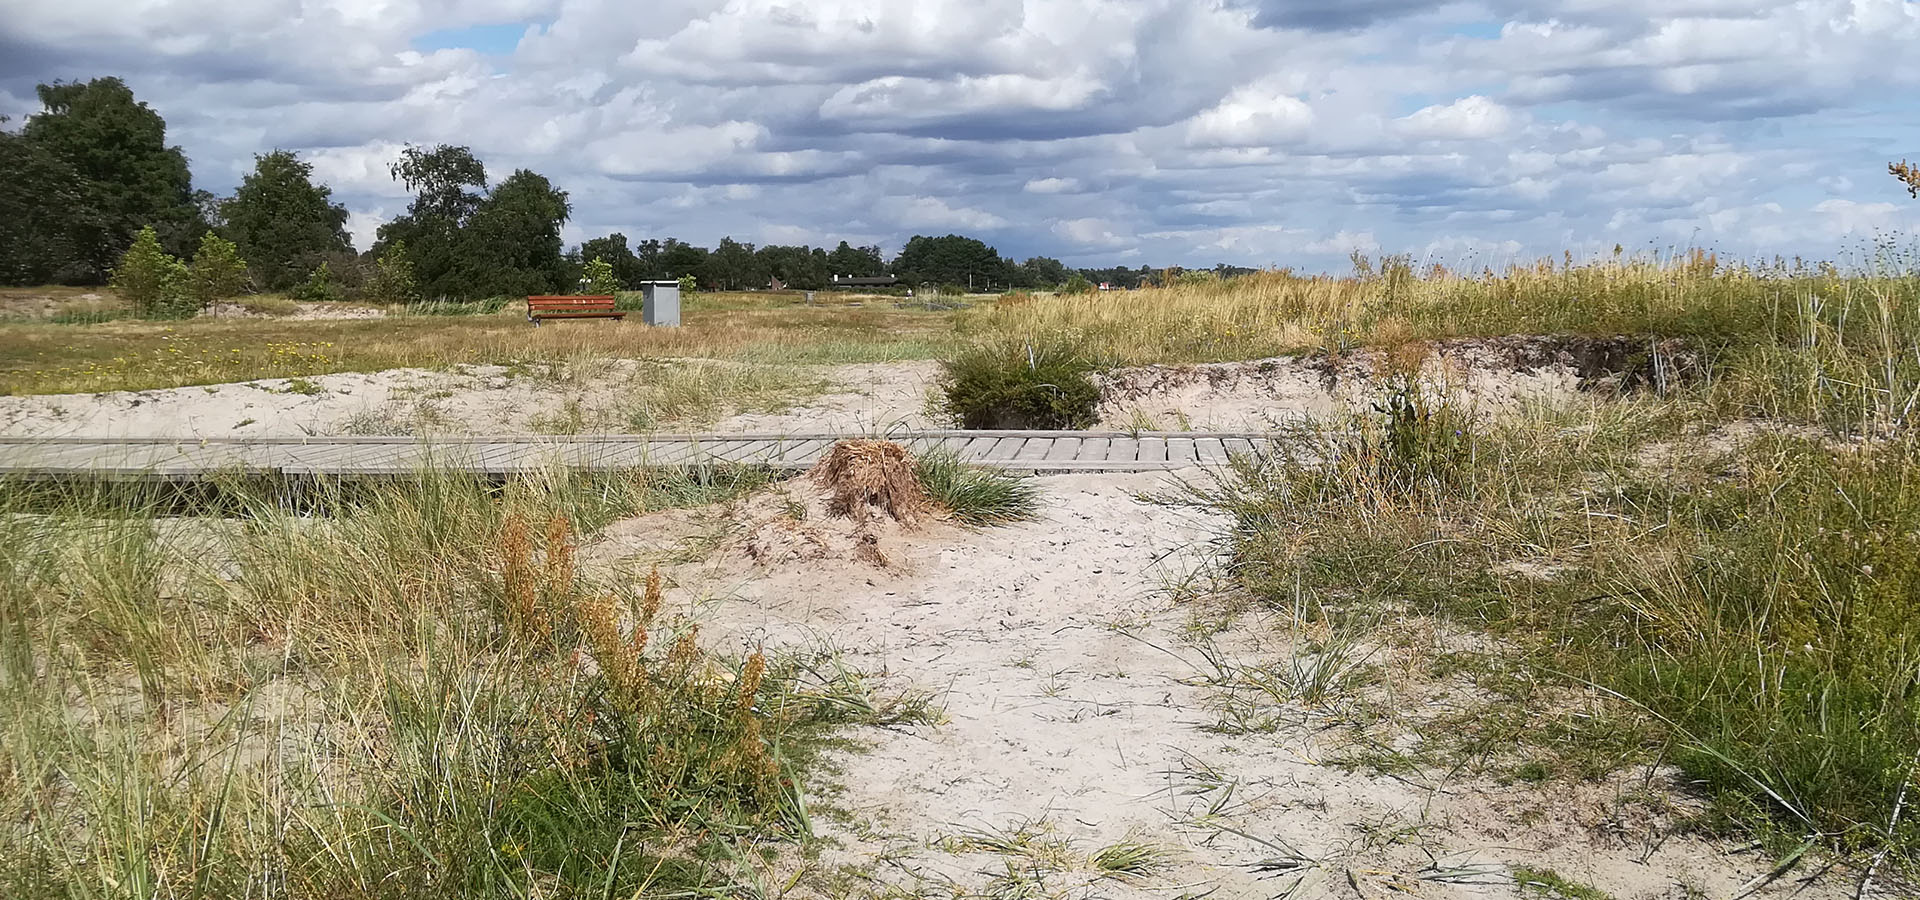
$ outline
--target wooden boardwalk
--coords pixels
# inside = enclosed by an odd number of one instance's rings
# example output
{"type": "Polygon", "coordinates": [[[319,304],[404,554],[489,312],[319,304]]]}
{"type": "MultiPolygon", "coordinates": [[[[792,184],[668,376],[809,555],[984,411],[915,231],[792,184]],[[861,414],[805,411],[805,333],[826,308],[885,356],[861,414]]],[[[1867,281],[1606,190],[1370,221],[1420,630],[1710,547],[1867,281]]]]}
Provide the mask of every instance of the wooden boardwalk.
{"type": "MultiPolygon", "coordinates": [[[[478,437],[146,438],[0,438],[0,477],[60,477],[197,479],[225,471],[300,476],[397,476],[435,467],[496,476],[554,468],[608,471],[643,467],[744,464],[796,471],[812,466],[836,440],[859,435],[716,435],[676,434],[478,437]]],[[[1043,473],[1155,471],[1226,463],[1230,455],[1263,450],[1271,435],[1154,432],[1120,433],[1013,431],[927,431],[885,436],[921,453],[947,449],[964,461],[1006,470],[1043,473]]]]}

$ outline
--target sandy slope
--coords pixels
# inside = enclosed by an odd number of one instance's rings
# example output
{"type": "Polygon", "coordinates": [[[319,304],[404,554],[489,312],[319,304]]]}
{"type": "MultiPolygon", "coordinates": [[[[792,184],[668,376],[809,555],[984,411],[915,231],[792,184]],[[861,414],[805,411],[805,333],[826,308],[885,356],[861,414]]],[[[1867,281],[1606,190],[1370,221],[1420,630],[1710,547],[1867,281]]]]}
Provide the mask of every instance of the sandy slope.
{"type": "MultiPolygon", "coordinates": [[[[1339,733],[1318,709],[1276,704],[1286,723],[1272,733],[1233,736],[1212,731],[1202,655],[1183,635],[1198,605],[1176,605],[1167,590],[1203,565],[1212,524],[1193,512],[1139,503],[1135,494],[1163,488],[1165,475],[1088,475],[1045,478],[1044,516],[1034,523],[976,532],[945,526],[885,534],[886,567],[826,553],[785,557],[727,552],[670,569],[678,600],[699,605],[724,644],[839,648],[859,668],[937,693],[948,719],[942,725],[863,730],[869,751],[839,757],[840,772],[817,789],[838,813],[818,817],[837,848],[821,861],[843,878],[820,893],[876,893],[891,887],[930,897],[984,891],[1010,870],[1048,896],[1097,897],[1274,896],[1304,875],[1299,897],[1514,896],[1511,865],[1547,867],[1622,898],[1728,897],[1765,867],[1760,857],[1668,831],[1664,819],[1627,800],[1641,784],[1530,787],[1344,772],[1319,761],[1335,751],[1339,733]],[[1174,863],[1137,881],[1102,878],[1087,866],[1090,853],[1124,839],[1166,847],[1174,863]],[[1025,828],[1042,852],[1032,856],[991,852],[961,837],[970,828],[1008,833],[1025,828]],[[1303,861],[1282,863],[1280,846],[1295,848],[1303,861]]],[[[687,528],[687,515],[663,515],[617,524],[592,555],[601,563],[658,553],[687,528]]],[[[1287,659],[1296,648],[1268,617],[1249,612],[1213,641],[1238,660],[1287,659]]],[[[751,508],[729,513],[745,533],[766,527],[751,508]]],[[[1817,882],[1804,896],[1838,896],[1840,885],[1817,882]]]]}
{"type": "MultiPolygon", "coordinates": [[[[0,434],[23,436],[92,436],[291,437],[340,434],[517,434],[575,430],[629,432],[637,429],[625,407],[632,401],[630,384],[645,376],[637,362],[613,360],[588,378],[559,378],[498,366],[460,366],[452,370],[402,369],[142,391],[0,397],[0,434]]],[[[827,392],[777,414],[748,413],[726,416],[718,421],[660,422],[655,428],[694,428],[734,433],[867,432],[898,426],[925,427],[925,393],[936,371],[930,362],[819,367],[814,371],[831,385],[827,392]]]]}
{"type": "MultiPolygon", "coordinates": [[[[562,370],[459,365],[451,370],[404,369],[132,392],[0,398],[0,434],[31,436],[292,436],[342,434],[495,434],[567,431],[620,432],[639,430],[630,411],[634,389],[659,362],[608,359],[578,378],[562,370]]],[[[1102,375],[1097,430],[1257,431],[1300,419],[1368,409],[1379,397],[1375,360],[1359,354],[1341,361],[1296,357],[1229,363],[1135,367],[1102,375]]],[[[830,386],[825,393],[776,412],[720,411],[718,420],[653,421],[650,428],[741,433],[869,433],[943,426],[927,402],[938,386],[938,363],[920,361],[811,367],[830,386]]],[[[1593,380],[1574,359],[1516,357],[1510,347],[1491,354],[1477,346],[1435,355],[1422,369],[1424,380],[1483,412],[1506,409],[1523,400],[1565,401],[1593,380]]],[[[729,362],[666,361],[665,365],[748,366],[729,362]]]]}

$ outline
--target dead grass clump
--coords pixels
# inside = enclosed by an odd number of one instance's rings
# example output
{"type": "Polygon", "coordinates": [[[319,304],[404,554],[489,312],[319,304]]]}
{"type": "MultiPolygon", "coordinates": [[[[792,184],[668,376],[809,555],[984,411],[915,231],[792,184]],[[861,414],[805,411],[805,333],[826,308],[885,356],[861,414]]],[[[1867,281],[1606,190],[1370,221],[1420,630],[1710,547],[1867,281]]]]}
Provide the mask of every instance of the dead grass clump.
{"type": "Polygon", "coordinates": [[[867,439],[837,441],[825,458],[810,471],[810,477],[830,494],[828,512],[862,521],[870,517],[876,510],[903,524],[911,524],[930,514],[935,508],[918,476],[916,459],[906,447],[890,441],[867,439]]]}

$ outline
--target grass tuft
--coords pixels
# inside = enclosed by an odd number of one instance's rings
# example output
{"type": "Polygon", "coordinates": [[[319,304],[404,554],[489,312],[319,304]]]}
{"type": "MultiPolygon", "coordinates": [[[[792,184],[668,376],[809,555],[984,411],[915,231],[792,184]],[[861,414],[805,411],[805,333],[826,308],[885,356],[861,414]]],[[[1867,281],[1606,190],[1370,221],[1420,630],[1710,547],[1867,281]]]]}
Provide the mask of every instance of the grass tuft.
{"type": "Polygon", "coordinates": [[[1032,481],[1012,474],[963,463],[952,451],[936,451],[917,457],[917,479],[932,500],[950,513],[955,520],[971,526],[981,527],[1006,524],[1032,519],[1037,515],[1039,489],[1032,481]]]}
{"type": "Polygon", "coordinates": [[[1164,869],[1168,861],[1168,852],[1159,846],[1133,841],[1122,841],[1097,850],[1090,858],[1090,867],[1108,876],[1136,878],[1147,877],[1164,869]]]}

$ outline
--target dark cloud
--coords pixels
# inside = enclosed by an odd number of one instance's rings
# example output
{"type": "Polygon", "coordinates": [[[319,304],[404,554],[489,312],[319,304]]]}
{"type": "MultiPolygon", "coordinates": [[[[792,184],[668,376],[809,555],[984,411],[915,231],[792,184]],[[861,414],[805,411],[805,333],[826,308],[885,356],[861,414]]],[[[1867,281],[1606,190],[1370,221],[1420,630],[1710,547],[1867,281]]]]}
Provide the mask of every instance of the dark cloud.
{"type": "Polygon", "coordinates": [[[1302,29],[1317,31],[1347,31],[1360,29],[1384,20],[1390,20],[1431,12],[1448,4],[1434,0],[1235,0],[1235,5],[1255,11],[1252,21],[1256,27],[1302,29]]]}

